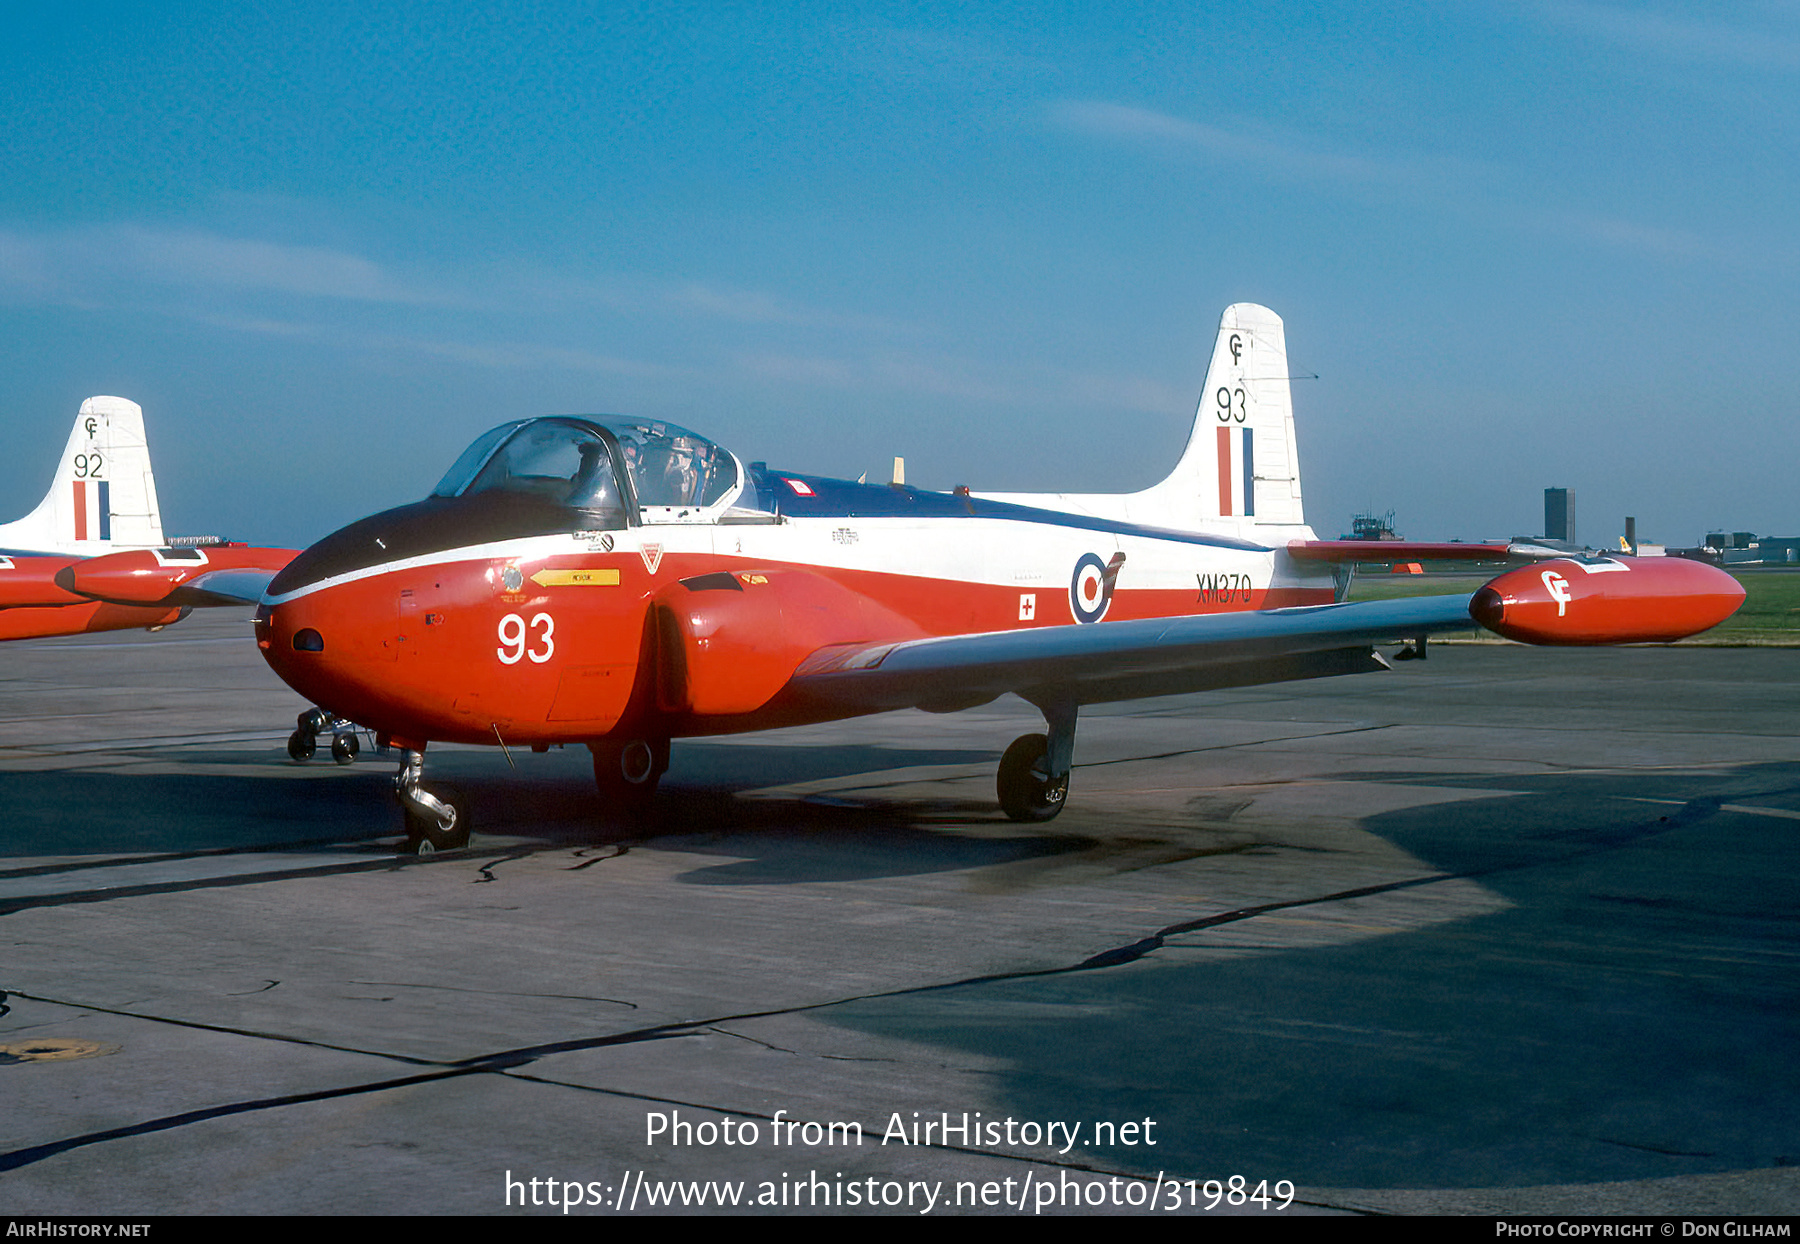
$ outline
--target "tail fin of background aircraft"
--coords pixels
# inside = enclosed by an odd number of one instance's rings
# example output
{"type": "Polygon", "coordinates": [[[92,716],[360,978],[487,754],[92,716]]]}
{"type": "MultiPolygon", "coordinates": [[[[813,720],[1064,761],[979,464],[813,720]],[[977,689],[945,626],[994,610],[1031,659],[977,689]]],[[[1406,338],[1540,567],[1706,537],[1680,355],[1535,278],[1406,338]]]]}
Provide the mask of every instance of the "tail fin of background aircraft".
{"type": "Polygon", "coordinates": [[[983,494],[991,499],[1189,531],[1220,531],[1258,541],[1278,538],[1273,526],[1295,529],[1279,538],[1312,538],[1305,529],[1283,322],[1271,309],[1242,302],[1225,310],[1189,441],[1173,472],[1158,484],[1132,494],[983,494]]]}
{"type": "Polygon", "coordinates": [[[48,494],[27,517],[0,527],[0,549],[93,555],[116,549],[162,546],[164,540],[141,409],[136,403],[118,397],[95,396],[82,404],[48,494]]]}

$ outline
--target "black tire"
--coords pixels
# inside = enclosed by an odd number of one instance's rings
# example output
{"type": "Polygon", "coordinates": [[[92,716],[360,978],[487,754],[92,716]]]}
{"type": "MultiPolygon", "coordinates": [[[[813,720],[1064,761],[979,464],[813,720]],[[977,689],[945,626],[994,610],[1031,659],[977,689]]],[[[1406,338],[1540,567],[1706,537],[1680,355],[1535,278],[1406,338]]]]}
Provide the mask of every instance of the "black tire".
{"type": "Polygon", "coordinates": [[[659,782],[669,764],[669,744],[667,740],[638,740],[606,741],[590,745],[593,757],[596,786],[603,803],[603,812],[609,815],[639,816],[651,806],[659,782]]]}
{"type": "Polygon", "coordinates": [[[1047,737],[1041,733],[1019,737],[1010,745],[1002,757],[997,774],[997,792],[1000,805],[1010,819],[1020,822],[1045,822],[1055,818],[1063,809],[1069,785],[1068,774],[1054,782],[1050,780],[1047,767],[1047,737]]]}
{"type": "Polygon", "coordinates": [[[359,751],[359,744],[355,734],[340,734],[334,736],[331,745],[331,754],[334,761],[342,766],[352,763],[359,751]]]}
{"type": "Polygon", "coordinates": [[[450,806],[454,819],[448,829],[441,828],[436,817],[422,817],[407,809],[404,814],[406,841],[401,853],[412,855],[429,855],[442,851],[458,850],[467,846],[470,838],[470,817],[467,798],[453,788],[431,784],[421,784],[420,788],[450,806]]]}
{"type": "Polygon", "coordinates": [[[290,735],[287,744],[287,752],[291,759],[297,762],[306,762],[314,756],[316,749],[316,740],[314,736],[301,730],[297,730],[290,735]]]}

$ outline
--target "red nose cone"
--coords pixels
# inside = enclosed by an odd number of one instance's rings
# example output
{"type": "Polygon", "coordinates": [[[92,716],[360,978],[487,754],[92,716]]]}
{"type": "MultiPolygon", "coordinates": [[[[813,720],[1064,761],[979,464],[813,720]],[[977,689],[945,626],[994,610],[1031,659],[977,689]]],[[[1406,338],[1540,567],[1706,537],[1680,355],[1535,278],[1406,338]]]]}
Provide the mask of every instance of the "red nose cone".
{"type": "Polygon", "coordinates": [[[1672,641],[1707,630],[1728,618],[1744,600],[1744,589],[1733,576],[1706,563],[1679,558],[1643,558],[1619,557],[1586,562],[1557,559],[1510,571],[1479,589],[1471,603],[1471,614],[1481,625],[1509,638],[1534,644],[1587,645],[1672,641]]]}

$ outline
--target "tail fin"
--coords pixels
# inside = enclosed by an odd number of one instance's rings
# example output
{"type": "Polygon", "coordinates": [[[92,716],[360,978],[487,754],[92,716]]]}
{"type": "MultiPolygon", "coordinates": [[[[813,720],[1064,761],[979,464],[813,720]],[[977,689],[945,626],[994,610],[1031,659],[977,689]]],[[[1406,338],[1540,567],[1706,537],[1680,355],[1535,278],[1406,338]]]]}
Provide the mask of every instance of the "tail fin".
{"type": "Polygon", "coordinates": [[[1187,531],[1223,532],[1251,540],[1312,538],[1304,522],[1283,323],[1274,312],[1257,304],[1239,303],[1225,309],[1188,445],[1172,473],[1157,485],[1131,494],[980,494],[990,499],[1187,531]],[[1289,533],[1271,533],[1270,527],[1293,528],[1289,533]]]}
{"type": "Polygon", "coordinates": [[[1133,516],[1187,529],[1225,525],[1303,525],[1304,519],[1283,321],[1274,312],[1257,304],[1239,303],[1225,310],[1188,445],[1173,472],[1164,481],[1132,497],[1133,516]]]}
{"type": "Polygon", "coordinates": [[[164,541],[141,409],[136,403],[118,397],[95,396],[82,404],[50,489],[41,503],[27,517],[0,527],[0,549],[97,555],[114,549],[160,547],[164,541]]]}

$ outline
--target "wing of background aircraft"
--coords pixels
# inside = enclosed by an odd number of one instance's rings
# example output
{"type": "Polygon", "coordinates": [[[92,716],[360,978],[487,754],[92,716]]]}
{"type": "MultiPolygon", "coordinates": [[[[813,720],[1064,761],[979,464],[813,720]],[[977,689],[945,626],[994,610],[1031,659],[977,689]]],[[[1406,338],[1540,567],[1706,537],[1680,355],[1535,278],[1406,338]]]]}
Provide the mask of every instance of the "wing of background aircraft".
{"type": "Polygon", "coordinates": [[[30,515],[0,527],[0,640],[133,628],[157,629],[177,621],[196,606],[255,603],[271,578],[296,555],[292,550],[258,548],[207,538],[167,542],[164,537],[140,406],[125,399],[105,396],[87,399],[80,409],[50,490],[30,515]]]}

